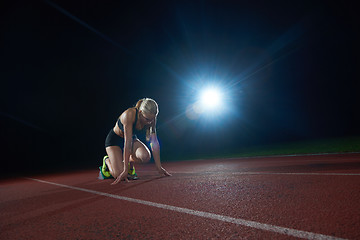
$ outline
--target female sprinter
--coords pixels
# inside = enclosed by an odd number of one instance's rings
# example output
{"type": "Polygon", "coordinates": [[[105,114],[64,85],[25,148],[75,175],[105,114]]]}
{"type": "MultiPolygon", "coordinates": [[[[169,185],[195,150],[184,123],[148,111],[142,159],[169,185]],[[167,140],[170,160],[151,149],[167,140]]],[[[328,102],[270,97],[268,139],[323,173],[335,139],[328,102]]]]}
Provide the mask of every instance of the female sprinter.
{"type": "Polygon", "coordinates": [[[150,145],[152,150],[155,163],[157,169],[160,174],[166,176],[172,176],[161,166],[160,157],[160,148],[156,133],[156,121],[158,113],[158,105],[153,99],[145,98],[138,101],[135,107],[128,109],[121,114],[116,123],[113,129],[112,128],[106,138],[105,145],[106,151],[108,155],[104,157],[101,172],[105,177],[110,177],[110,175],[116,179],[112,184],[116,184],[120,181],[124,180],[128,181],[128,177],[136,180],[136,175],[134,167],[134,162],[139,163],[145,163],[149,161],[151,157],[150,152],[146,145],[139,140],[136,134],[138,134],[142,131],[146,131],[146,140],[150,141],[150,145]]]}

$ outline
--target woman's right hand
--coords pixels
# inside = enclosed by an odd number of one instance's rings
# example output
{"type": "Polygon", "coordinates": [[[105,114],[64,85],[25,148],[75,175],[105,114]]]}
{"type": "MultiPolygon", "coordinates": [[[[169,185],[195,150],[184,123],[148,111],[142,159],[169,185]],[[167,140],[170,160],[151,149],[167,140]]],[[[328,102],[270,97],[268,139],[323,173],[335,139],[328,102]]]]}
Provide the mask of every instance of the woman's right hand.
{"type": "Polygon", "coordinates": [[[118,183],[123,180],[126,180],[124,181],[129,182],[128,178],[127,180],[127,175],[128,175],[127,171],[123,171],[116,179],[113,183],[110,184],[113,185],[114,185],[118,183]]]}

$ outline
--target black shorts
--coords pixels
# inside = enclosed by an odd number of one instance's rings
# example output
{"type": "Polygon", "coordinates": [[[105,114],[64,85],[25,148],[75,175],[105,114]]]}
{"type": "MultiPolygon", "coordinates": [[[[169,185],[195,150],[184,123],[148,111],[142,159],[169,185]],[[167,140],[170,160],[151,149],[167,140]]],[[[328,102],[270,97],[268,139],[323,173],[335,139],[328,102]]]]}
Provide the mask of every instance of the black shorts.
{"type": "MultiPolygon", "coordinates": [[[[105,141],[105,148],[111,146],[119,146],[123,151],[124,145],[124,138],[119,136],[115,133],[113,129],[111,129],[108,134],[105,141]]],[[[135,135],[133,135],[133,141],[137,139],[137,136],[135,135]]]]}
{"type": "Polygon", "coordinates": [[[113,129],[111,129],[108,134],[105,141],[105,148],[111,146],[119,146],[122,150],[124,147],[124,138],[121,137],[116,134],[113,129]]]}

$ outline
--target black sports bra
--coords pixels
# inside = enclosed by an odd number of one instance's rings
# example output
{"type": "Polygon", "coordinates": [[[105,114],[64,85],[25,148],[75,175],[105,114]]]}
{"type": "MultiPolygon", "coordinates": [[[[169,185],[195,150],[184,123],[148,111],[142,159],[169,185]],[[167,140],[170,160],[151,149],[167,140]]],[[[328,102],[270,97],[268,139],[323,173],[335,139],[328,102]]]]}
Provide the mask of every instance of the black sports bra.
{"type": "MultiPolygon", "coordinates": [[[[138,109],[136,108],[135,107],[136,111],[135,120],[133,126],[133,138],[135,135],[135,138],[137,134],[140,134],[143,130],[144,129],[138,130],[137,131],[136,126],[138,118],[138,109]]],[[[120,117],[117,122],[118,125],[120,129],[124,132],[124,128],[122,122],[121,124],[120,117]]]]}

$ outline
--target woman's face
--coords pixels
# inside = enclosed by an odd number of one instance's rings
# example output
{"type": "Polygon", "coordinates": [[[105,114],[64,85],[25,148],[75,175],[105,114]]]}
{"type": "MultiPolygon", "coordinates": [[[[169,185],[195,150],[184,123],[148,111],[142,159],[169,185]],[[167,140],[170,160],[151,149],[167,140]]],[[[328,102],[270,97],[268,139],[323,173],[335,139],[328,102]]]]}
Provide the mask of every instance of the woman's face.
{"type": "Polygon", "coordinates": [[[151,125],[154,121],[156,116],[154,114],[148,113],[141,111],[139,111],[139,117],[142,123],[143,123],[147,125],[151,125]]]}

